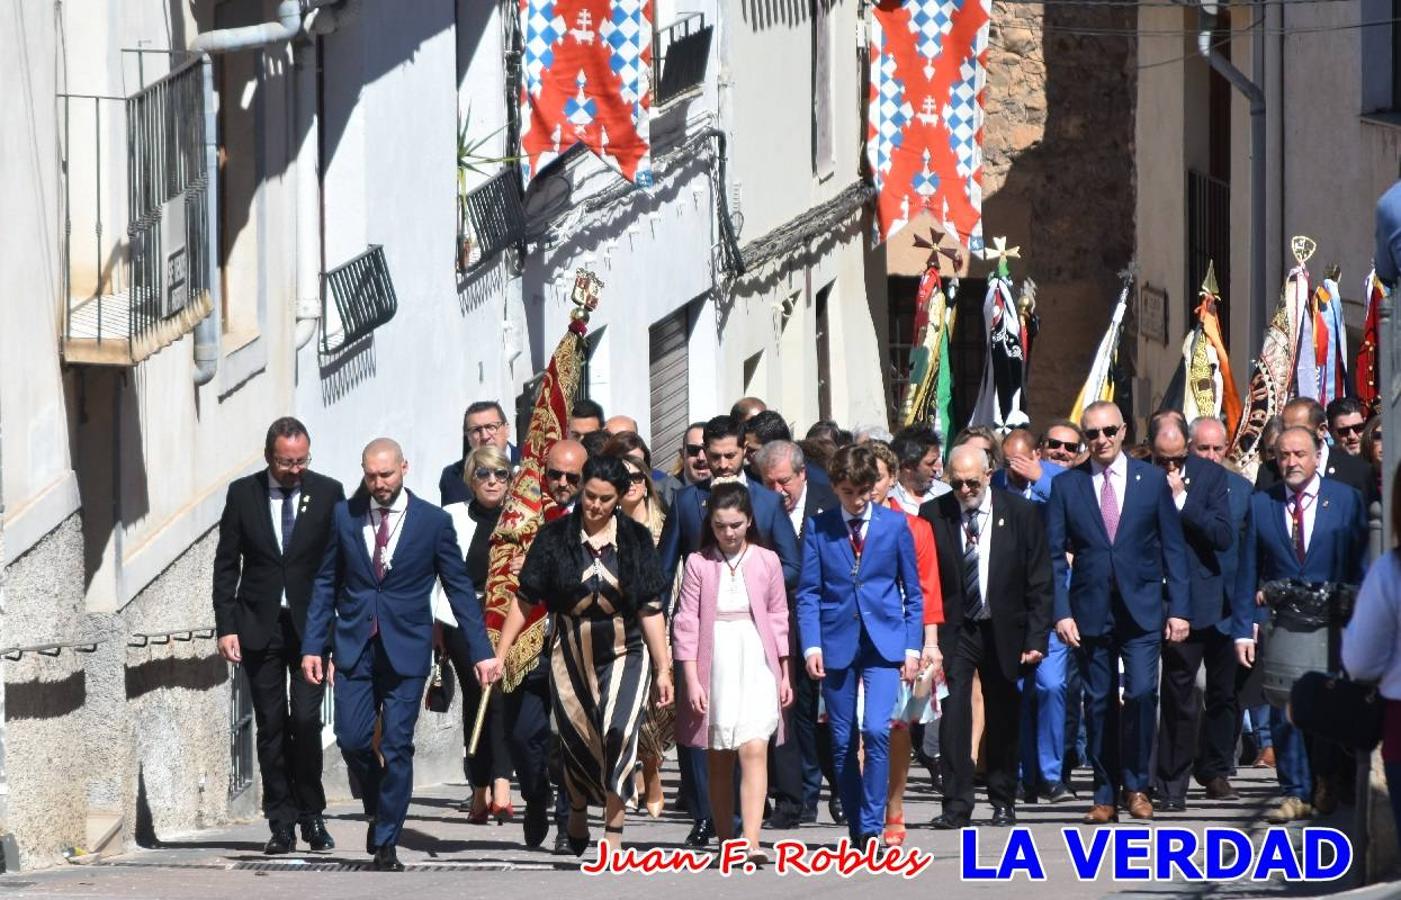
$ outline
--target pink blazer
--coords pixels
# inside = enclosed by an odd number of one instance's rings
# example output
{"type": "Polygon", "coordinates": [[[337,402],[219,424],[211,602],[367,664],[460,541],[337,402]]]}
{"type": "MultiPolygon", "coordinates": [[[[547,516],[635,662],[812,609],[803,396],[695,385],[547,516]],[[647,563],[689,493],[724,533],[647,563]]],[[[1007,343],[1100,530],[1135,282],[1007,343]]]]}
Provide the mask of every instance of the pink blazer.
{"type": "MultiPolygon", "coordinates": [[[[709,685],[713,652],[717,596],[725,562],[719,549],[711,548],[687,557],[674,623],[673,656],[676,662],[696,661],[701,684],[709,685]]],[[[780,659],[788,655],[789,610],[780,560],[774,552],[752,545],[742,566],[753,619],[763,644],[766,660],[777,684],[781,676],[780,659]]],[[[709,742],[707,716],[697,714],[691,709],[683,677],[676,687],[676,738],[681,745],[705,748],[709,742]]],[[[778,742],[784,741],[783,716],[779,717],[778,742]]]]}

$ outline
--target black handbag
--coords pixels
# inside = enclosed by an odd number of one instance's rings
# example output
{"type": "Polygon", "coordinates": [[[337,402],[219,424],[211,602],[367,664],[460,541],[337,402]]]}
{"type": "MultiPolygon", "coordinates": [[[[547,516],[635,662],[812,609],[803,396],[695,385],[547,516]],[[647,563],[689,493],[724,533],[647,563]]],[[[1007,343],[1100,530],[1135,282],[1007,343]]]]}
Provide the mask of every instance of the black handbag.
{"type": "Polygon", "coordinates": [[[452,664],[447,654],[441,651],[435,651],[433,664],[428,680],[424,703],[425,708],[430,711],[440,713],[447,713],[451,706],[455,689],[455,679],[452,664]]]}
{"type": "Polygon", "coordinates": [[[1306,673],[1295,682],[1290,694],[1289,719],[1300,729],[1353,749],[1370,752],[1382,740],[1385,703],[1376,686],[1353,681],[1343,675],[1315,671],[1306,673]]]}

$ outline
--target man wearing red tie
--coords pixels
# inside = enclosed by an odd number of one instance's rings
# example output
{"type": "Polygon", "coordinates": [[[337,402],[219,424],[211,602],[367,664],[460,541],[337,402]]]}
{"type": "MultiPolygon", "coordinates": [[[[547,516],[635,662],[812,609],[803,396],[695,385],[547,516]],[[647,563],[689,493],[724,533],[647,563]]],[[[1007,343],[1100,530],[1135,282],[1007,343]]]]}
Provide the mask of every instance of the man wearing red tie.
{"type": "Polygon", "coordinates": [[[408,465],[397,442],[381,437],[367,445],[361,457],[367,495],[336,504],[330,537],[316,582],[304,632],[302,670],[309,683],[321,684],[331,628],[334,622],[335,733],[347,765],[362,788],[365,813],[370,819],[366,848],[377,871],[403,871],[395,850],[412,791],[413,735],[430,666],[433,628],[431,597],[435,583],[441,579],[452,612],[466,638],[478,679],[485,685],[496,681],[500,673],[449,514],[402,488],[408,465]],[[377,714],[382,723],[380,764],[372,745],[377,714]]]}

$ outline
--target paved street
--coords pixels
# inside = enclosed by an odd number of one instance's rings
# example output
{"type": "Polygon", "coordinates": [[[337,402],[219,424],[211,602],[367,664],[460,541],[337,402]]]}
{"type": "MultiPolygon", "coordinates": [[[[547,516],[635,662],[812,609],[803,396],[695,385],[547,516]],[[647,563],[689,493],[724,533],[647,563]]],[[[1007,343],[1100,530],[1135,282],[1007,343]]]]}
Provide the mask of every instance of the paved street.
{"type": "MultiPolygon", "coordinates": [[[[260,898],[318,896],[342,898],[383,897],[410,891],[421,897],[487,897],[540,898],[567,891],[572,900],[615,897],[619,891],[663,890],[668,898],[711,897],[715,891],[742,890],[751,897],[836,897],[873,887],[885,897],[993,897],[1034,889],[1039,900],[1106,895],[1318,896],[1351,888],[1350,878],[1327,884],[1288,884],[1283,881],[1206,884],[1167,883],[1115,884],[1107,865],[1093,886],[1077,882],[1060,834],[1061,827],[1076,824],[1086,805],[1080,802],[1022,807],[1020,820],[1031,829],[1046,868],[1046,882],[1033,885],[1023,875],[1008,883],[966,883],[959,880],[958,835],[934,832],[922,826],[938,811],[937,799],[927,792],[925,778],[919,777],[907,805],[910,845],[935,854],[934,862],[913,881],[887,875],[778,876],[772,869],[725,878],[719,873],[587,877],[578,871],[579,862],[521,846],[519,824],[470,826],[455,807],[466,791],[462,785],[443,785],[420,792],[412,806],[399,852],[410,871],[396,875],[362,871],[364,828],[351,804],[329,809],[328,826],[340,845],[335,852],[270,859],[260,852],[267,833],[262,822],[180,836],[164,836],[161,848],[140,850],[90,865],[0,877],[0,894],[52,897],[137,897],[260,898]]],[[[1196,788],[1189,796],[1189,814],[1171,819],[1174,825],[1228,825],[1255,830],[1258,845],[1262,812],[1273,795],[1273,770],[1245,768],[1237,778],[1241,802],[1205,804],[1196,788]]],[[[628,839],[639,847],[677,848],[690,822],[668,813],[658,820],[633,815],[628,822],[628,839]]],[[[765,841],[787,837],[832,846],[845,832],[827,822],[824,806],[822,823],[780,835],[765,832],[765,841]]],[[[998,861],[1007,832],[984,827],[978,860],[990,866],[998,861]]],[[[1345,807],[1328,820],[1312,823],[1347,827],[1352,810],[1345,807]]],[[[1394,892],[1385,888],[1368,891],[1367,896],[1388,896],[1394,892]]],[[[668,797],[674,793],[674,768],[668,772],[668,797]]],[[[601,837],[601,822],[593,820],[593,835],[601,837]]]]}

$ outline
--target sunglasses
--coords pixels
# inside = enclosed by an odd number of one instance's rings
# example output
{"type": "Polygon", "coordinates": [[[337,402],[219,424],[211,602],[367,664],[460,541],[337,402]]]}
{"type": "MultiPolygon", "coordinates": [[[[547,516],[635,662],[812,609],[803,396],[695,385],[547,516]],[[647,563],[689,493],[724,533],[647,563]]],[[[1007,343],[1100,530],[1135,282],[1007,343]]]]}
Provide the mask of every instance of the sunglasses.
{"type": "Polygon", "coordinates": [[[509,479],[510,473],[508,469],[500,468],[493,468],[482,466],[476,468],[473,473],[476,480],[485,481],[494,476],[497,480],[504,481],[509,479]]]}
{"type": "Polygon", "coordinates": [[[1366,428],[1365,423],[1357,423],[1359,424],[1338,426],[1334,430],[1337,435],[1341,437],[1345,436],[1358,435],[1366,428]]]}
{"type": "Polygon", "coordinates": [[[951,488],[955,491],[964,490],[973,490],[980,489],[984,483],[979,479],[955,479],[948,482],[951,488]]]}
{"type": "Polygon", "coordinates": [[[571,472],[567,472],[552,468],[546,470],[546,478],[550,481],[556,481],[565,480],[572,486],[578,486],[581,481],[581,473],[571,472]]]}
{"type": "Polygon", "coordinates": [[[1079,442],[1064,441],[1050,438],[1043,439],[1043,445],[1048,449],[1055,450],[1059,450],[1063,449],[1072,452],[1078,452],[1080,448],[1079,442]]]}
{"type": "Polygon", "coordinates": [[[1161,467],[1166,467],[1170,466],[1179,469],[1184,468],[1188,457],[1186,454],[1179,456],[1168,456],[1154,455],[1155,464],[1161,467]]]}
{"type": "Polygon", "coordinates": [[[684,449],[687,456],[693,457],[702,455],[704,452],[704,445],[698,444],[686,444],[684,449]]]}
{"type": "Polygon", "coordinates": [[[1094,429],[1090,428],[1084,429],[1084,435],[1087,441],[1093,441],[1099,438],[1102,433],[1105,438],[1114,438],[1124,426],[1116,425],[1110,425],[1100,429],[1094,429]]]}
{"type": "Polygon", "coordinates": [[[630,472],[628,477],[631,484],[641,484],[645,481],[646,475],[642,472],[630,472]]]}

